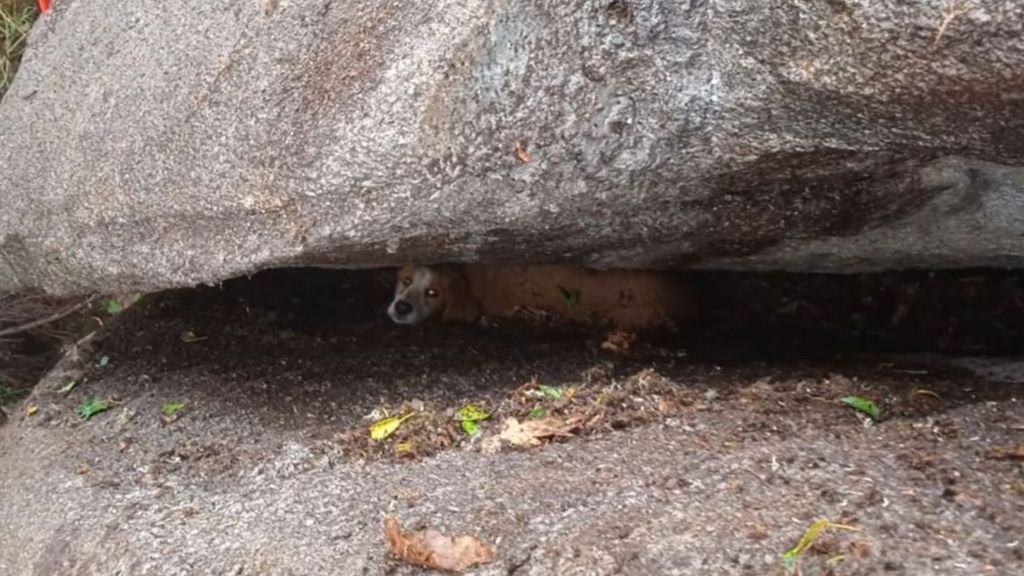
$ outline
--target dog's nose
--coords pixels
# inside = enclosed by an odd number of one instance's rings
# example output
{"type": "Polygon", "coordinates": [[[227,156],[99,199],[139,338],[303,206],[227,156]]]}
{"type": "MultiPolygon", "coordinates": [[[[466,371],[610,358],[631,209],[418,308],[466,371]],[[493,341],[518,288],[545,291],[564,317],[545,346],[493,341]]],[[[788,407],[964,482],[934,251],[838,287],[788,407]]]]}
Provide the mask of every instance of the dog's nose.
{"type": "Polygon", "coordinates": [[[405,316],[409,314],[413,311],[412,305],[408,302],[404,300],[400,300],[394,303],[394,310],[398,316],[405,316]]]}

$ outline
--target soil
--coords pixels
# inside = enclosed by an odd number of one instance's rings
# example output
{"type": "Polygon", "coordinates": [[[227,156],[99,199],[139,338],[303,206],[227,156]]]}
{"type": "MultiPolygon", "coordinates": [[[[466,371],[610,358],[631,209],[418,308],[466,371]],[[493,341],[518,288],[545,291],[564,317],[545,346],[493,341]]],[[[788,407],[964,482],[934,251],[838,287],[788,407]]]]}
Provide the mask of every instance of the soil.
{"type": "Polygon", "coordinates": [[[1013,449],[1024,441],[1024,365],[1005,358],[964,358],[980,338],[998,352],[1012,352],[1016,310],[1003,309],[1004,329],[972,332],[970,323],[918,314],[921,300],[890,300],[867,313],[809,302],[805,295],[836,296],[824,289],[787,292],[795,322],[779,321],[782,296],[758,296],[729,277],[704,278],[706,293],[747,294],[743,308],[707,301],[708,322],[681,335],[643,335],[622,354],[602,348],[605,332],[564,327],[436,325],[410,328],[391,325],[383,314],[391,278],[376,273],[346,274],[280,271],[218,287],[147,296],[74,351],[0,426],[0,574],[420,574],[389,554],[381,524],[387,514],[409,527],[476,536],[493,547],[497,558],[475,574],[1024,574],[1024,466],[1013,449]],[[524,423],[546,418],[572,423],[567,432],[528,448],[496,442],[510,417],[524,423]],[[828,528],[786,568],[781,558],[820,517],[856,529],[828,528]],[[384,441],[369,440],[369,428],[375,419],[414,414],[384,441]],[[455,417],[470,403],[490,414],[470,438],[455,417]],[[882,410],[878,422],[839,401],[850,394],[868,398],[882,410]],[[88,398],[106,399],[111,408],[85,421],[74,412],[88,398]],[[901,308],[899,334],[873,332],[901,308]],[[795,328],[810,317],[839,339],[795,328]]]}

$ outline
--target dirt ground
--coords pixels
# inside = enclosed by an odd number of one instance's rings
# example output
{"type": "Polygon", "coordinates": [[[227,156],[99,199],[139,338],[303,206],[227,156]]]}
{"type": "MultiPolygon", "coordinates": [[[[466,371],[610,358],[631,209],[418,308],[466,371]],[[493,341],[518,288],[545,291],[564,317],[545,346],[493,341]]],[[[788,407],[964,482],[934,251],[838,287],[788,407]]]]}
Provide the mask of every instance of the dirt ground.
{"type": "MultiPolygon", "coordinates": [[[[280,272],[266,281],[153,296],[106,323],[94,340],[80,347],[26,399],[8,408],[10,419],[0,427],[0,575],[420,574],[387,551],[380,524],[388,514],[407,526],[476,536],[494,547],[497,557],[474,574],[1024,574],[1024,463],[991,451],[1024,443],[1024,364],[1003,358],[967,359],[962,355],[886,354],[878,347],[818,346],[831,338],[778,330],[762,315],[743,327],[641,339],[624,355],[601,349],[604,333],[564,328],[451,326],[397,327],[385,320],[382,299],[388,281],[367,275],[358,282],[280,272]],[[570,434],[535,447],[496,446],[506,418],[574,420],[570,434]],[[786,569],[781,558],[820,517],[856,529],[829,528],[786,569]],[[476,438],[467,437],[453,415],[469,403],[491,412],[476,438]],[[385,441],[368,439],[373,419],[409,413],[415,414],[385,441]],[[870,398],[882,409],[878,423],[838,401],[849,394],[870,398]],[[85,421],[74,412],[89,397],[108,400],[111,408],[85,421]]],[[[876,318],[914,318],[915,312],[895,298],[876,318]]],[[[944,324],[932,349],[972,340],[944,324]]],[[[838,334],[827,310],[799,312],[838,334]]],[[[872,315],[853,319],[870,338],[872,315]]],[[[730,324],[722,311],[712,311],[718,328],[730,324]]],[[[989,332],[1003,345],[1014,331],[989,332]]]]}

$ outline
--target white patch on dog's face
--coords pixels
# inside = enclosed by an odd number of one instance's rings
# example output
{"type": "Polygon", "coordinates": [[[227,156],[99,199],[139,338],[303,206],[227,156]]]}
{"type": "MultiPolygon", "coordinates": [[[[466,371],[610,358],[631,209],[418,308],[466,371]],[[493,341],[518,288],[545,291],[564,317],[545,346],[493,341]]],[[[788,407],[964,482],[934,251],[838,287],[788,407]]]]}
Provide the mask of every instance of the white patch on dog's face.
{"type": "Polygon", "coordinates": [[[395,297],[388,309],[388,315],[395,322],[399,324],[414,325],[441,314],[443,307],[441,279],[439,274],[426,267],[404,268],[400,270],[395,292],[395,297]]]}

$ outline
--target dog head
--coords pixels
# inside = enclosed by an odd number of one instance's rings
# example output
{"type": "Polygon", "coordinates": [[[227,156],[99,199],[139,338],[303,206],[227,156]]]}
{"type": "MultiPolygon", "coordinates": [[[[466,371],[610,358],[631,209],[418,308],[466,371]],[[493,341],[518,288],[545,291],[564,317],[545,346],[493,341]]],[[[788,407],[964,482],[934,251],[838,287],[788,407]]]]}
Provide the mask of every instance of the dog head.
{"type": "Polygon", "coordinates": [[[465,280],[457,270],[437,267],[414,267],[408,266],[399,269],[394,298],[388,309],[388,314],[393,321],[399,324],[415,325],[433,318],[439,318],[443,320],[470,321],[475,320],[477,313],[477,306],[468,292],[465,280]]]}

